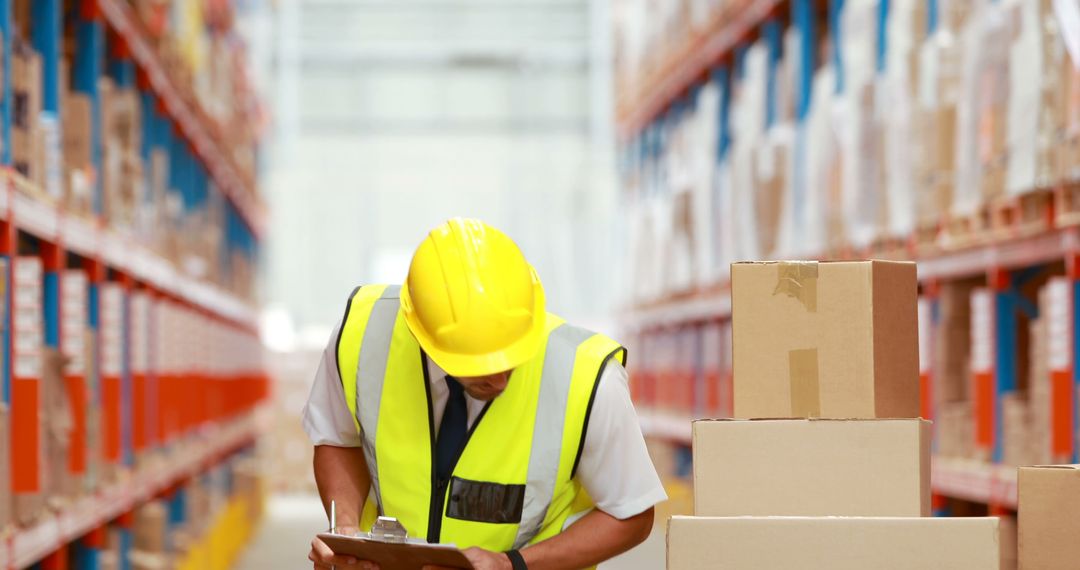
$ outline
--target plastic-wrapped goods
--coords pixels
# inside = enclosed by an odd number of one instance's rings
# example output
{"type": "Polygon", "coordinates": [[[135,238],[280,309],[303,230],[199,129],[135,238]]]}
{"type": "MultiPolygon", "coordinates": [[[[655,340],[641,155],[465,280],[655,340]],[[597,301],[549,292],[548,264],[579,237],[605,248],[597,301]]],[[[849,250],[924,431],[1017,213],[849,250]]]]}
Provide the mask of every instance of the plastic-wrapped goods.
{"type": "Polygon", "coordinates": [[[632,261],[630,265],[630,282],[634,284],[632,298],[640,303],[658,298],[660,291],[659,250],[660,240],[655,227],[653,209],[648,202],[658,201],[654,198],[650,200],[642,200],[632,205],[629,213],[631,233],[630,237],[632,261]]]}
{"type": "Polygon", "coordinates": [[[1043,186],[1047,181],[1038,179],[1037,172],[1039,149],[1039,138],[1044,68],[1041,38],[1043,31],[1043,17],[1039,1],[1012,0],[1005,5],[1016,30],[1009,51],[1009,87],[1007,143],[1008,160],[1006,186],[1006,192],[1011,195],[1021,194],[1043,186]]]}
{"type": "Polygon", "coordinates": [[[779,62],[776,78],[776,121],[780,123],[794,123],[796,117],[795,109],[799,83],[798,78],[801,49],[799,32],[796,27],[791,27],[784,32],[782,40],[782,50],[783,56],[779,62]]]}
{"type": "Polygon", "coordinates": [[[761,254],[765,258],[783,257],[779,248],[782,209],[784,197],[789,195],[789,185],[793,182],[791,177],[795,134],[793,126],[789,123],[779,123],[770,128],[755,150],[753,166],[754,170],[754,182],[756,190],[755,205],[758,232],[756,237],[761,254]]]}
{"type": "Polygon", "coordinates": [[[755,151],[764,134],[767,69],[767,51],[763,42],[756,42],[747,51],[742,75],[733,85],[733,101],[730,113],[733,143],[731,149],[731,163],[733,179],[732,198],[734,233],[736,247],[733,253],[737,259],[760,259],[764,253],[760,248],[757,209],[757,189],[754,183],[754,163],[755,151]]]}
{"type": "Polygon", "coordinates": [[[1057,59],[1060,78],[1059,88],[1061,95],[1057,113],[1060,131],[1058,146],[1057,169],[1058,179],[1064,182],[1074,182],[1080,179],[1080,38],[1080,7],[1067,1],[1053,0],[1053,18],[1047,18],[1046,25],[1057,40],[1051,44],[1059,55],[1057,59]]]}
{"type": "Polygon", "coordinates": [[[717,280],[715,268],[712,263],[714,241],[711,220],[713,193],[713,181],[716,175],[716,160],[718,137],[719,88],[714,81],[710,81],[697,92],[695,109],[690,127],[688,149],[690,153],[689,163],[692,207],[690,213],[693,219],[694,231],[693,235],[694,253],[695,281],[699,287],[711,284],[717,280]]]}
{"type": "Polygon", "coordinates": [[[715,240],[713,249],[714,255],[714,267],[720,279],[727,280],[730,275],[730,263],[736,260],[736,242],[732,220],[734,216],[733,211],[732,190],[734,185],[732,173],[730,153],[726,153],[718,162],[713,185],[712,216],[715,240]]]}
{"type": "Polygon", "coordinates": [[[875,121],[876,100],[874,86],[878,8],[875,0],[857,0],[845,3],[840,17],[842,33],[839,47],[843,73],[843,89],[836,101],[835,127],[839,134],[841,157],[841,190],[845,243],[860,247],[868,246],[877,236],[882,207],[879,162],[880,133],[875,121]]]}
{"type": "Polygon", "coordinates": [[[956,164],[956,176],[950,213],[961,216],[975,213],[981,204],[980,192],[982,173],[979,161],[978,129],[979,125],[981,71],[985,65],[986,55],[983,50],[986,20],[980,13],[969,19],[958,37],[961,48],[960,88],[957,107],[956,164]]]}
{"type": "Polygon", "coordinates": [[[881,125],[883,137],[882,167],[885,190],[887,222],[885,229],[890,238],[910,235],[915,226],[915,189],[913,140],[914,88],[918,70],[918,56],[916,38],[925,37],[920,25],[926,18],[925,3],[914,0],[900,0],[891,3],[888,24],[888,41],[884,73],[877,82],[877,122],[881,125]]]}
{"type": "Polygon", "coordinates": [[[665,264],[662,274],[666,276],[665,292],[672,293],[684,292],[690,288],[694,282],[693,267],[693,223],[691,204],[692,196],[691,192],[692,176],[689,160],[691,153],[688,138],[689,113],[685,107],[681,107],[673,118],[665,150],[666,171],[667,179],[664,184],[669,193],[668,198],[670,205],[670,236],[669,247],[662,258],[665,264]]]}
{"type": "Polygon", "coordinates": [[[998,4],[986,4],[969,17],[961,33],[962,57],[960,98],[958,102],[957,175],[952,210],[955,215],[968,215],[976,212],[981,205],[1003,195],[1007,155],[1005,147],[1005,120],[1008,98],[1008,13],[998,4]]]}
{"type": "Polygon", "coordinates": [[[916,182],[916,218],[921,227],[932,226],[939,221],[943,212],[948,212],[952,206],[956,161],[957,105],[959,81],[960,44],[953,30],[946,26],[941,26],[919,47],[915,116],[916,141],[914,163],[916,182]]]}
{"type": "Polygon", "coordinates": [[[788,185],[788,195],[783,199],[779,243],[779,251],[786,256],[820,255],[828,246],[842,241],[842,221],[840,209],[839,160],[837,134],[834,128],[833,106],[836,81],[835,70],[831,64],[825,64],[814,75],[812,89],[812,104],[805,120],[796,126],[792,165],[792,183],[788,185]]]}

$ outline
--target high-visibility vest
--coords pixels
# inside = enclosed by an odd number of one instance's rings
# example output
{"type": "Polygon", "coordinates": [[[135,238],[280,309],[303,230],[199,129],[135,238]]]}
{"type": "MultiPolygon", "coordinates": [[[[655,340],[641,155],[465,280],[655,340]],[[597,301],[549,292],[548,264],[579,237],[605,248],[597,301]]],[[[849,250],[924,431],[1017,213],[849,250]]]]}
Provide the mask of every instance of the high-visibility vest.
{"type": "Polygon", "coordinates": [[[469,431],[467,442],[447,484],[435,481],[435,429],[425,355],[407,327],[400,308],[399,286],[372,285],[356,288],[350,299],[337,341],[337,361],[347,403],[361,435],[372,487],[360,524],[367,531],[378,515],[396,517],[413,537],[500,552],[532,544],[558,534],[594,506],[575,476],[584,443],[585,429],[601,373],[612,358],[624,363],[626,350],[612,339],[570,325],[548,313],[546,346],[533,359],[513,370],[504,392],[487,404],[469,431]]]}

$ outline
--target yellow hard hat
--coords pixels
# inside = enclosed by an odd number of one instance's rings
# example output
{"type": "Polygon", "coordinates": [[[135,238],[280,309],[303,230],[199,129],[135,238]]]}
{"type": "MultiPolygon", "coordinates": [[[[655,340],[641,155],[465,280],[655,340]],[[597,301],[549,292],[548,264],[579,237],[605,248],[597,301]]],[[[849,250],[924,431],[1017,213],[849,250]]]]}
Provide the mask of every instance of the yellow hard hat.
{"type": "Polygon", "coordinates": [[[543,344],[546,325],[545,297],[542,285],[535,271],[512,240],[500,231],[478,220],[455,218],[435,228],[418,247],[412,259],[405,285],[401,291],[401,303],[407,325],[425,352],[449,375],[462,377],[483,376],[513,369],[538,353],[543,344]]]}

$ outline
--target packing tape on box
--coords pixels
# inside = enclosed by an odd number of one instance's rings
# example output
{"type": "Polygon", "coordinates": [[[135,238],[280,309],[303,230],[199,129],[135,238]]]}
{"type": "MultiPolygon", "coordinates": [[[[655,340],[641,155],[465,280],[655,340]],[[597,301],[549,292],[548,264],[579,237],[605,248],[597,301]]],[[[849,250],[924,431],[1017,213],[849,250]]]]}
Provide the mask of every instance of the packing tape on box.
{"type": "Polygon", "coordinates": [[[817,293],[818,263],[814,261],[785,261],[777,263],[778,275],[777,283],[773,295],[783,294],[794,298],[802,304],[808,312],[816,313],[817,305],[817,293]]]}
{"type": "Polygon", "coordinates": [[[820,417],[820,387],[818,369],[818,349],[797,349],[789,351],[789,373],[791,408],[791,412],[794,417],[820,417]]]}

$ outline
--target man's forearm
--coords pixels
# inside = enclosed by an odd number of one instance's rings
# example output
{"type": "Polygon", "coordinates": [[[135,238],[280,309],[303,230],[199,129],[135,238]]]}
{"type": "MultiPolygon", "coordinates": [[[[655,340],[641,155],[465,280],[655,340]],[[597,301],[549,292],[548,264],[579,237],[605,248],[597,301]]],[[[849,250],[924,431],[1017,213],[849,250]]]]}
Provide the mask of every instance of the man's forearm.
{"type": "Polygon", "coordinates": [[[560,534],[521,551],[529,570],[566,570],[590,567],[618,555],[643,542],[651,532],[654,512],[650,509],[629,519],[621,520],[599,510],[591,511],[560,534]]]}
{"type": "Polygon", "coordinates": [[[360,516],[370,488],[370,477],[361,448],[347,448],[322,445],[315,447],[313,465],[315,477],[320,496],[328,516],[331,501],[335,502],[336,523],[339,528],[354,529],[359,527],[360,516]]]}

